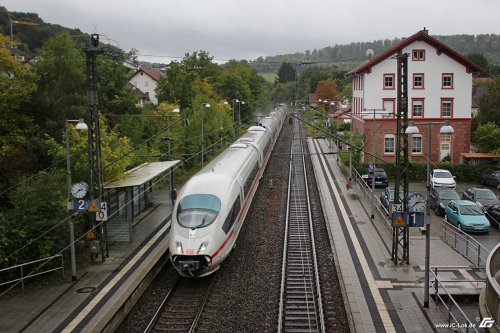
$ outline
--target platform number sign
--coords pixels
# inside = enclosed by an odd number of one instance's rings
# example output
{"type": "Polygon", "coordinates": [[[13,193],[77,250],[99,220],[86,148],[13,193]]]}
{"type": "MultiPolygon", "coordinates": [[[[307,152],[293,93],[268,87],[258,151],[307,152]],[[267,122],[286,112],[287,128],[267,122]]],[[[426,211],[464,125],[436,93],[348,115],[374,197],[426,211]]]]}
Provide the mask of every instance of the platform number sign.
{"type": "Polygon", "coordinates": [[[96,221],[107,221],[107,202],[100,202],[100,211],[96,212],[96,221]]]}
{"type": "Polygon", "coordinates": [[[73,199],[72,203],[72,207],[74,211],[79,212],[86,212],[88,207],[88,200],[82,199],[73,199]]]}
{"type": "Polygon", "coordinates": [[[391,207],[391,213],[403,213],[403,204],[392,204],[391,207]]]}

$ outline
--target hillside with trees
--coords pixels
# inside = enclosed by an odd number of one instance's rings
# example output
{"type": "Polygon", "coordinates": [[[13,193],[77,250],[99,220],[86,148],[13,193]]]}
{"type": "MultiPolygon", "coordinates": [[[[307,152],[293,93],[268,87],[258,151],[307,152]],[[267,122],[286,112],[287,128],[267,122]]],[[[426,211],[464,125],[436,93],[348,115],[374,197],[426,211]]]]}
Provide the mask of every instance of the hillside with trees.
{"type": "MultiPolygon", "coordinates": [[[[353,42],[349,44],[330,46],[323,48],[290,54],[262,57],[250,62],[251,66],[260,72],[277,72],[283,62],[298,63],[308,62],[312,63],[316,63],[321,66],[335,65],[340,68],[347,70],[355,67],[365,60],[365,54],[368,49],[374,50],[375,56],[380,53],[401,41],[400,37],[390,40],[388,39],[369,42],[353,42]]],[[[472,54],[481,54],[486,59],[487,63],[494,65],[500,65],[500,35],[494,34],[486,34],[482,35],[466,35],[432,36],[449,46],[458,52],[465,55],[472,54]]]]}

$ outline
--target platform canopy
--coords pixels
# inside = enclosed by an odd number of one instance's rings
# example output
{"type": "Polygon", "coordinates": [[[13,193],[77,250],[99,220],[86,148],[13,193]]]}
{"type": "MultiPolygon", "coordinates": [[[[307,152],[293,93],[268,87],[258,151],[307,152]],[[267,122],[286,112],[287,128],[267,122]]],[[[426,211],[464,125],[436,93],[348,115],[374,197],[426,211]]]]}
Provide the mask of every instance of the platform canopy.
{"type": "Polygon", "coordinates": [[[109,189],[118,188],[139,186],[149,181],[175,166],[181,162],[181,160],[172,160],[174,161],[152,162],[143,164],[137,167],[126,172],[126,174],[122,178],[109,182],[104,185],[104,189],[109,189]]]}

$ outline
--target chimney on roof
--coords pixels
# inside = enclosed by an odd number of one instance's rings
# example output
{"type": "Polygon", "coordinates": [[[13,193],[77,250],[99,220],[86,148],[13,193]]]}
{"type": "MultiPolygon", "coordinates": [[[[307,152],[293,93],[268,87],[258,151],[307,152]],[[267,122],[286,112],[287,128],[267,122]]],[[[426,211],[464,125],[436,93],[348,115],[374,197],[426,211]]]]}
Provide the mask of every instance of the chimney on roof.
{"type": "Polygon", "coordinates": [[[424,33],[428,35],[428,31],[425,26],[422,31],[424,33]]]}

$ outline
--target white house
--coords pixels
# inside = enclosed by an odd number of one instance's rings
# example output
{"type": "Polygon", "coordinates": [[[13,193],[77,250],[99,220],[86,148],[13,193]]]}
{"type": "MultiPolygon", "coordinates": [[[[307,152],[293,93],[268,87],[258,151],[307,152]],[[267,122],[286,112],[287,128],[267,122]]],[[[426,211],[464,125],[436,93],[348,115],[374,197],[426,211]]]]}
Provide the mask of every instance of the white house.
{"type": "MultiPolygon", "coordinates": [[[[472,97],[472,73],[483,69],[428,34],[426,28],[407,38],[348,73],[353,79],[352,111],[353,115],[353,128],[364,135],[365,145],[369,152],[375,138],[376,154],[385,160],[394,161],[395,151],[397,83],[397,64],[396,55],[408,53],[408,120],[418,122],[440,122],[448,120],[455,131],[454,135],[446,134],[440,135],[440,124],[431,125],[431,162],[439,161],[449,155],[452,161],[458,163],[460,153],[469,152],[470,148],[472,97]],[[393,115],[384,115],[382,110],[393,115]]],[[[409,153],[412,160],[425,161],[427,142],[427,125],[418,125],[420,133],[409,137],[409,153]]],[[[366,155],[364,160],[368,161],[372,158],[366,155]]]]}
{"type": "Polygon", "coordinates": [[[154,104],[158,104],[158,99],[157,101],[155,90],[158,84],[158,81],[163,74],[157,69],[153,68],[146,68],[140,67],[128,80],[131,84],[142,92],[148,95],[150,101],[154,104]]]}

